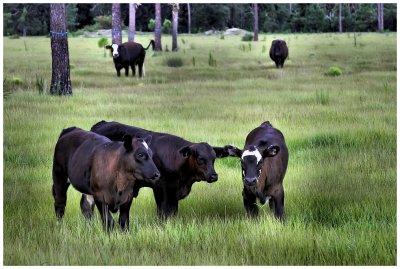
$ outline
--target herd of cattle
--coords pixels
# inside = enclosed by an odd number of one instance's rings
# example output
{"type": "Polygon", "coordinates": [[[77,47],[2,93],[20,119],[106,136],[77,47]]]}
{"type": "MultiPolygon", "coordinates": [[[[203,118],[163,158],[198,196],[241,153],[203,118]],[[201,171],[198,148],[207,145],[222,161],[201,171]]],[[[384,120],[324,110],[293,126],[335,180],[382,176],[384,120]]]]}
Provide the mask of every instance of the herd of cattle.
{"type": "MultiPolygon", "coordinates": [[[[119,224],[123,230],[129,229],[129,213],[133,198],[137,197],[142,187],[148,187],[153,190],[158,216],[165,219],[178,213],[178,201],[188,196],[194,183],[201,181],[211,183],[218,180],[218,175],[214,168],[216,158],[235,157],[241,159],[243,187],[243,203],[248,215],[255,218],[258,214],[257,198],[262,205],[269,201],[269,206],[279,220],[284,220],[284,195],[283,182],[288,162],[288,153],[283,134],[267,121],[248,133],[243,150],[231,145],[220,147],[212,146],[205,142],[195,143],[171,134],[155,132],[115,122],[99,121],[88,131],[75,127],[66,128],[61,132],[55,147],[52,172],[53,176],[52,194],[54,198],[55,214],[60,221],[65,213],[68,187],[71,185],[82,194],[80,205],[82,213],[87,219],[91,219],[94,212],[94,206],[98,207],[105,230],[111,230],[114,226],[114,221],[110,212],[115,213],[119,210],[119,224]]],[[[152,45],[154,50],[154,42],[152,39],[146,49],[138,43],[130,42],[119,45],[105,46],[111,50],[118,77],[123,67],[127,77],[130,69],[135,76],[135,66],[138,65],[140,78],[143,74],[143,65],[147,49],[152,45]]],[[[277,68],[283,68],[284,62],[288,55],[288,49],[284,40],[273,40],[269,55],[275,62],[277,68]]]]}
{"type": "MultiPolygon", "coordinates": [[[[143,73],[143,69],[146,51],[152,45],[154,51],[154,40],[151,40],[146,49],[141,44],[134,42],[127,42],[120,45],[116,44],[108,45],[104,48],[111,50],[111,52],[117,75],[119,78],[121,69],[125,69],[125,75],[128,76],[129,72],[129,66],[132,70],[132,75],[135,76],[135,67],[137,64],[139,71],[139,77],[142,77],[143,73]]],[[[269,52],[270,58],[274,61],[277,68],[283,68],[284,63],[288,55],[288,48],[285,41],[277,39],[272,42],[271,47],[269,52]]]]}
{"type": "Polygon", "coordinates": [[[56,216],[60,221],[64,214],[67,198],[67,190],[70,185],[83,194],[80,203],[82,214],[89,219],[93,216],[94,206],[98,207],[105,230],[113,229],[114,223],[111,213],[120,210],[119,223],[122,229],[129,228],[129,212],[133,198],[138,196],[140,188],[145,187],[152,188],[159,216],[164,219],[177,214],[179,201],[188,196],[194,183],[201,181],[212,183],[219,179],[214,167],[215,158],[236,157],[241,159],[243,186],[243,204],[249,216],[254,217],[258,215],[257,199],[264,205],[268,200],[271,209],[279,220],[284,220],[284,195],[283,182],[288,162],[288,153],[283,134],[267,121],[248,133],[243,150],[231,145],[220,147],[211,146],[207,143],[193,143],[175,135],[155,132],[115,122],[100,121],[93,126],[89,132],[76,127],[71,127],[63,130],[56,143],[53,162],[53,183],[52,190],[56,216]]]}

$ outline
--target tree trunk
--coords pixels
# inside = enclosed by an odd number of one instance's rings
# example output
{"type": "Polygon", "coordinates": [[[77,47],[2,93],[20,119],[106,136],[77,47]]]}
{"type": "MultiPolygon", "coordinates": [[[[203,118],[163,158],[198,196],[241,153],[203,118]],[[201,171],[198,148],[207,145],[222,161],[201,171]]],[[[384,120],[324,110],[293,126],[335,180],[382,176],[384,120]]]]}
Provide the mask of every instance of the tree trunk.
{"type": "Polygon", "coordinates": [[[191,31],[191,12],[190,5],[188,2],[187,6],[188,12],[188,32],[190,35],[191,31]]]}
{"type": "Polygon", "coordinates": [[[120,45],[122,42],[121,22],[121,15],[120,4],[112,4],[112,44],[116,44],[120,45]]]}
{"type": "Polygon", "coordinates": [[[377,4],[378,10],[378,30],[379,32],[383,32],[384,28],[383,13],[383,4],[377,4]]]}
{"type": "Polygon", "coordinates": [[[253,4],[254,20],[254,41],[258,41],[258,35],[259,31],[258,22],[258,4],[256,3],[253,4]]]}
{"type": "Polygon", "coordinates": [[[52,77],[50,89],[50,94],[67,95],[72,95],[72,87],[70,77],[70,70],[69,59],[68,42],[66,28],[66,8],[65,4],[50,4],[50,25],[51,41],[52,63],[52,77]]]}
{"type": "Polygon", "coordinates": [[[161,4],[156,2],[155,7],[155,46],[154,50],[157,51],[162,51],[161,37],[162,33],[161,24],[161,4]]]}
{"type": "Polygon", "coordinates": [[[289,3],[289,14],[292,14],[292,5],[293,4],[289,3]]]}
{"type": "Polygon", "coordinates": [[[172,27],[172,51],[177,51],[178,49],[177,41],[178,27],[178,20],[179,4],[177,3],[172,5],[173,24],[172,27]]]}
{"type": "Polygon", "coordinates": [[[339,25],[339,32],[342,33],[342,5],[341,3],[337,4],[339,5],[339,13],[338,17],[339,25]]]}
{"type": "Polygon", "coordinates": [[[129,6],[129,28],[128,37],[128,41],[134,41],[135,34],[135,30],[136,12],[137,4],[133,3],[130,3],[129,6]]]}

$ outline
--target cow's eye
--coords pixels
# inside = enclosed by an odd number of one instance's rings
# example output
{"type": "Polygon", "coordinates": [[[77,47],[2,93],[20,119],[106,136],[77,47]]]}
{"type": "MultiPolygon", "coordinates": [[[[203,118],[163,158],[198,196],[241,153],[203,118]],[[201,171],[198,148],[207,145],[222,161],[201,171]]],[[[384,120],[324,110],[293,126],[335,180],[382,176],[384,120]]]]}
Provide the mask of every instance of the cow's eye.
{"type": "Polygon", "coordinates": [[[205,159],[201,158],[197,160],[197,162],[200,166],[201,165],[205,164],[205,159]]]}
{"type": "Polygon", "coordinates": [[[139,159],[145,159],[145,154],[141,153],[138,153],[137,156],[139,159]]]}

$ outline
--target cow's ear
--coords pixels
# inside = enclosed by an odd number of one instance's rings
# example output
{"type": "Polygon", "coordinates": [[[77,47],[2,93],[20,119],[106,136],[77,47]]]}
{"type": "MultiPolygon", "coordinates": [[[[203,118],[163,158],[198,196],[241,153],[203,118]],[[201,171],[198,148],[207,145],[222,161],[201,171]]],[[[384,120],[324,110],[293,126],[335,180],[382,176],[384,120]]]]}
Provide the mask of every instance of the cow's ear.
{"type": "Polygon", "coordinates": [[[180,155],[181,153],[183,157],[187,157],[187,156],[191,155],[192,151],[190,147],[188,146],[184,146],[186,147],[182,147],[179,151],[180,155]]]}
{"type": "Polygon", "coordinates": [[[133,150],[132,143],[132,136],[128,134],[125,134],[123,137],[124,146],[127,152],[129,152],[133,150]]]}
{"type": "Polygon", "coordinates": [[[113,48],[109,45],[106,45],[105,47],[106,49],[110,49],[113,48]]]}
{"type": "Polygon", "coordinates": [[[144,138],[144,141],[149,145],[151,143],[152,137],[153,136],[149,135],[148,136],[144,138]]]}
{"type": "Polygon", "coordinates": [[[277,145],[270,145],[270,146],[263,150],[263,158],[269,157],[273,157],[277,155],[279,153],[280,149],[281,148],[277,145]]]}
{"type": "Polygon", "coordinates": [[[234,146],[230,145],[227,145],[223,147],[213,147],[214,152],[215,151],[217,159],[218,158],[222,158],[230,156],[233,157],[241,157],[243,151],[234,146]]]}

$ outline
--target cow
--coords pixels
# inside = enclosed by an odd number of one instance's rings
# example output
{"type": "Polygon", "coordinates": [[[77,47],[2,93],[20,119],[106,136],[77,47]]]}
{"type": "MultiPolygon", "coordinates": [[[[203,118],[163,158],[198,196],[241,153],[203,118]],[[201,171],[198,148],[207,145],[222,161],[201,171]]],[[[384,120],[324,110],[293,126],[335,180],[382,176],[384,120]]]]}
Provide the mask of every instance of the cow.
{"type": "Polygon", "coordinates": [[[123,142],[115,142],[101,135],[75,127],[70,127],[62,131],[56,144],[54,153],[52,174],[53,178],[52,193],[54,198],[55,214],[60,222],[63,217],[67,199],[67,191],[70,184],[78,191],[91,196],[85,196],[86,200],[81,202],[81,209],[85,216],[90,218],[95,204],[100,212],[104,229],[109,232],[114,227],[114,221],[110,213],[120,211],[119,224],[123,230],[127,230],[129,226],[129,211],[133,197],[133,188],[137,182],[152,182],[159,179],[160,173],[152,159],[152,152],[149,147],[150,137],[143,139],[134,139],[128,135],[123,137],[123,142]],[[88,215],[88,207],[91,211],[88,215]]]}
{"type": "Polygon", "coordinates": [[[270,209],[274,211],[274,215],[280,220],[283,221],[285,217],[284,206],[284,194],[283,181],[287,168],[289,155],[283,134],[277,129],[273,127],[269,121],[266,121],[249,133],[245,141],[245,145],[243,150],[236,150],[232,152],[230,156],[239,157],[241,158],[243,189],[242,193],[244,206],[249,217],[257,217],[259,210],[255,200],[259,199],[260,203],[264,205],[269,200],[270,209]]]}
{"type": "Polygon", "coordinates": [[[127,42],[120,45],[116,44],[108,45],[104,48],[112,50],[111,52],[116,71],[117,71],[117,76],[120,77],[120,71],[123,67],[125,70],[125,75],[128,76],[129,72],[129,67],[131,67],[133,77],[136,74],[135,65],[138,65],[139,71],[139,77],[142,77],[143,73],[143,67],[147,48],[148,49],[151,44],[154,51],[154,40],[152,39],[146,49],[141,44],[134,42],[127,42]]]}
{"type": "Polygon", "coordinates": [[[276,68],[283,68],[284,64],[285,61],[288,56],[288,48],[285,41],[277,39],[278,40],[273,40],[271,46],[269,53],[270,54],[270,58],[275,62],[276,68]]]}
{"type": "Polygon", "coordinates": [[[149,187],[153,189],[154,196],[156,203],[158,216],[162,219],[166,219],[177,214],[178,210],[178,201],[188,196],[191,190],[192,186],[195,182],[204,181],[211,183],[218,180],[218,175],[214,168],[214,163],[216,158],[223,158],[233,154],[231,151],[235,150],[235,147],[228,145],[224,147],[213,147],[204,142],[198,143],[190,142],[180,137],[170,134],[154,132],[116,122],[112,122],[100,121],[91,128],[92,131],[117,141],[121,140],[127,133],[133,137],[144,137],[150,135],[152,136],[152,142],[150,147],[153,152],[153,159],[161,174],[160,179],[153,184],[142,181],[134,186],[134,195],[138,195],[139,189],[143,187],[149,187]]]}

